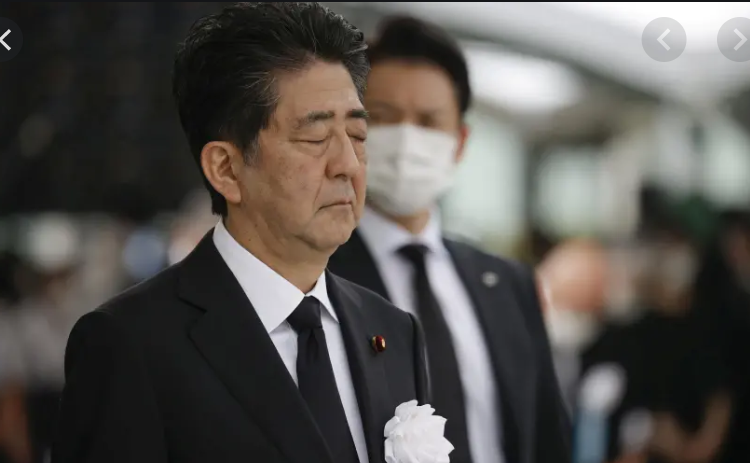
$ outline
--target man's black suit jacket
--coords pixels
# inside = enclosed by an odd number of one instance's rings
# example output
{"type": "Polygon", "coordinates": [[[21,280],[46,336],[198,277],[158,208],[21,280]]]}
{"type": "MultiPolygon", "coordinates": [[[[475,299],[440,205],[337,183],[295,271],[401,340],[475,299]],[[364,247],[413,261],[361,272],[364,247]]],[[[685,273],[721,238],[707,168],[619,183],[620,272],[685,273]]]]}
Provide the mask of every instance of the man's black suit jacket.
{"type": "MultiPolygon", "coordinates": [[[[325,443],[293,380],[249,300],[216,249],[210,232],[187,259],[124,293],[79,320],[69,338],[65,363],[66,384],[61,403],[59,431],[52,455],[52,463],[327,463],[331,461],[325,443]]],[[[384,462],[384,427],[398,405],[412,399],[428,403],[423,341],[417,322],[374,293],[328,273],[328,291],[340,321],[363,424],[370,462],[384,462]],[[381,334],[386,340],[386,350],[378,354],[371,346],[371,337],[381,334]]]]}
{"type": "MultiPolygon", "coordinates": [[[[570,447],[571,433],[570,421],[562,402],[552,363],[549,343],[544,325],[533,272],[519,263],[492,256],[464,243],[444,239],[445,245],[472,300],[474,308],[482,326],[490,354],[499,394],[500,414],[502,418],[503,435],[499,437],[508,463],[568,463],[572,456],[570,447]]],[[[328,268],[334,273],[374,291],[387,299],[390,297],[372,255],[359,234],[355,232],[351,239],[332,256],[328,268]]]]}

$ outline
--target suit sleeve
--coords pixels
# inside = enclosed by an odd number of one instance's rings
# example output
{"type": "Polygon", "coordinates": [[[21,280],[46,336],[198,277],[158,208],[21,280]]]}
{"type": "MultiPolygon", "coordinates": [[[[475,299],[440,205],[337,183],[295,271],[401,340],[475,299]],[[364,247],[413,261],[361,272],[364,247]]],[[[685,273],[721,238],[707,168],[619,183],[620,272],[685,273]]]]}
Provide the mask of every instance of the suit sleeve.
{"type": "Polygon", "coordinates": [[[424,333],[418,320],[412,314],[407,314],[411,321],[413,329],[415,377],[416,384],[417,398],[420,405],[432,402],[431,397],[429,380],[429,376],[427,371],[426,352],[426,345],[424,339],[424,333]]]}
{"type": "Polygon", "coordinates": [[[69,337],[65,357],[65,371],[66,381],[61,400],[57,436],[52,451],[52,463],[164,463],[168,461],[163,430],[154,392],[151,386],[144,360],[118,325],[115,317],[105,312],[97,311],[85,315],[77,322],[69,337]]]}
{"type": "Polygon", "coordinates": [[[524,309],[528,325],[536,353],[537,368],[539,373],[536,389],[537,400],[535,422],[536,439],[535,446],[537,452],[533,462],[538,463],[563,463],[570,462],[572,458],[571,440],[573,431],[569,415],[563,401],[553,364],[550,344],[543,320],[543,315],[536,277],[531,269],[524,266],[519,266],[519,272],[524,298],[524,309]]]}

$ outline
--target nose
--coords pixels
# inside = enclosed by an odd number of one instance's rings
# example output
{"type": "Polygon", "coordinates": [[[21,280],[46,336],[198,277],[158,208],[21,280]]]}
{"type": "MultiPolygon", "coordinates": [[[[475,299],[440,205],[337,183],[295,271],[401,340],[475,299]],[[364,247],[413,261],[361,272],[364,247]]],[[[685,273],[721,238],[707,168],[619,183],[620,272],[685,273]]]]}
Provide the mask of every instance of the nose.
{"type": "Polygon", "coordinates": [[[347,134],[340,137],[338,143],[332,144],[331,148],[332,152],[329,155],[329,161],[327,167],[327,175],[331,178],[340,178],[348,180],[358,174],[363,166],[363,161],[361,157],[364,153],[364,146],[356,146],[361,142],[351,139],[347,134]]]}

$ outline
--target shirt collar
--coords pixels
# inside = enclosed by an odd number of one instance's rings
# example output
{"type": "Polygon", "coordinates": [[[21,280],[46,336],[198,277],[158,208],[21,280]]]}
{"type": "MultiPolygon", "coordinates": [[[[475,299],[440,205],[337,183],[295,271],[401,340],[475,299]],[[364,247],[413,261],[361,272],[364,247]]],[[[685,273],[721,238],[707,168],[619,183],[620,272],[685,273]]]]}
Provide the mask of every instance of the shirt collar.
{"type": "Polygon", "coordinates": [[[213,232],[213,241],[218,251],[243,289],[269,334],[286,321],[306,295],[317,298],[337,323],[338,318],[333,308],[327,292],[326,277],[325,272],[321,273],[314,287],[309,293],[305,294],[287,280],[277,273],[239,244],[224,226],[223,221],[219,221],[213,232]]]}
{"type": "Polygon", "coordinates": [[[380,213],[371,208],[366,206],[359,223],[358,230],[364,240],[368,245],[372,252],[380,256],[389,255],[395,253],[402,247],[409,244],[424,244],[432,253],[441,254],[447,252],[442,239],[439,210],[435,208],[431,211],[430,218],[425,228],[420,234],[414,235],[380,213]]]}

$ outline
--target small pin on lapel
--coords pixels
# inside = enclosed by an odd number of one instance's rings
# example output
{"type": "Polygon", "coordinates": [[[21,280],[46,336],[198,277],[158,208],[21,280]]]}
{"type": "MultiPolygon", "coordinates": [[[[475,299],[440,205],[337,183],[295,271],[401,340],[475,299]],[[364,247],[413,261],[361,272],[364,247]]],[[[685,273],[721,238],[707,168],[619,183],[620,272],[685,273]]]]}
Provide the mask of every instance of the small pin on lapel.
{"type": "Polygon", "coordinates": [[[374,350],[379,353],[383,352],[386,348],[385,338],[382,336],[378,335],[371,337],[371,345],[374,350]]]}
{"type": "Polygon", "coordinates": [[[496,286],[499,280],[499,278],[497,274],[493,272],[489,271],[482,274],[482,280],[484,284],[484,285],[488,287],[492,287],[496,286]]]}

